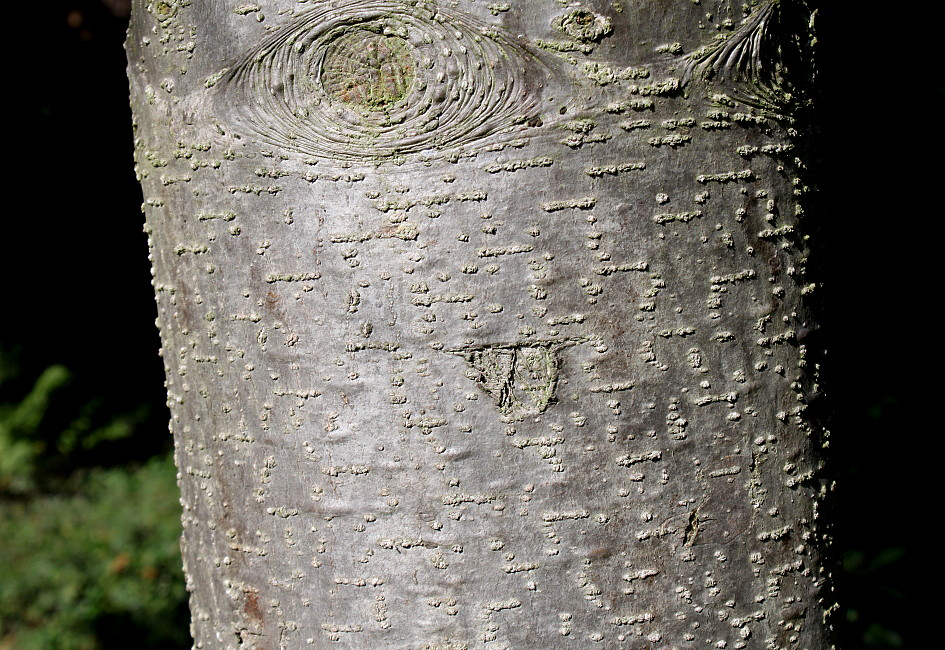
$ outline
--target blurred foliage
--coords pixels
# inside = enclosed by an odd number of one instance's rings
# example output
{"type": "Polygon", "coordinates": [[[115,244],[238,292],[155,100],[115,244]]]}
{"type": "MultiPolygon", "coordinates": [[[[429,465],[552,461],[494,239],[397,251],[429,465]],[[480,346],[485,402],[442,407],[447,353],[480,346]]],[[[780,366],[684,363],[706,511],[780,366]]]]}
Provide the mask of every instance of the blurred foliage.
{"type": "Polygon", "coordinates": [[[837,582],[841,606],[840,647],[873,650],[893,650],[908,647],[910,639],[918,637],[915,628],[904,624],[913,614],[914,604],[909,602],[910,580],[916,581],[922,570],[912,564],[914,557],[909,547],[915,540],[901,534],[910,527],[911,514],[898,502],[896,493],[888,483],[876,480],[875,450],[862,441],[880,441],[909,421],[909,406],[879,385],[873,395],[863,391],[839,400],[840,411],[834,419],[837,427],[846,432],[857,432],[859,439],[847,434],[832,452],[839,462],[835,529],[837,549],[843,556],[837,582]]]}
{"type": "Polygon", "coordinates": [[[123,466],[113,447],[129,440],[145,421],[146,407],[141,405],[126,413],[117,412],[107,400],[85,397],[86,389],[72,380],[70,372],[61,365],[49,366],[24,388],[15,364],[0,353],[0,461],[0,568],[0,650],[91,650],[126,647],[130,639],[139,648],[181,648],[189,646],[186,601],[179,548],[181,530],[175,467],[169,452],[123,466]],[[23,394],[11,401],[11,384],[20,384],[23,394]]]}
{"type": "Polygon", "coordinates": [[[120,464],[133,460],[146,460],[160,449],[154,445],[141,445],[132,437],[147,421],[151,408],[144,402],[127,407],[127,394],[111,400],[101,393],[104,386],[76,380],[67,368],[58,364],[48,366],[29,384],[30,374],[22,370],[16,357],[0,348],[0,496],[7,498],[59,489],[71,473],[83,467],[120,464]]]}
{"type": "Polygon", "coordinates": [[[0,587],[0,648],[84,650],[122,646],[133,639],[136,648],[187,647],[189,639],[179,546],[180,528],[174,465],[168,456],[135,468],[94,469],[75,479],[82,482],[73,493],[44,495],[20,501],[0,502],[0,565],[5,569],[0,587]]]}
{"type": "Polygon", "coordinates": [[[900,588],[898,577],[903,570],[907,553],[905,547],[890,547],[866,551],[858,549],[848,550],[843,557],[843,571],[846,582],[860,588],[862,596],[847,598],[849,606],[845,610],[845,624],[851,631],[851,636],[856,646],[873,649],[892,649],[905,647],[904,639],[895,628],[899,622],[899,618],[907,607],[905,595],[900,588]]]}

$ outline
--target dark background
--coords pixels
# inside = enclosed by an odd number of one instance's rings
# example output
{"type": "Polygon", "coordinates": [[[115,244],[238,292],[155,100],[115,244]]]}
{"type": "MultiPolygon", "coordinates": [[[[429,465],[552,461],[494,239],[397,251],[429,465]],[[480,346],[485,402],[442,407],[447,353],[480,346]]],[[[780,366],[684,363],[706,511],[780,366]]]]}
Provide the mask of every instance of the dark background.
{"type": "MultiPolygon", "coordinates": [[[[44,1],[37,15],[23,16],[8,59],[7,194],[11,198],[4,221],[0,331],[0,415],[0,422],[31,399],[41,403],[30,435],[35,443],[31,479],[23,483],[0,474],[0,517],[24,519],[15,524],[24,548],[42,561],[46,533],[62,539],[72,533],[41,523],[46,504],[72,498],[94,508],[94,477],[139,471],[170,451],[161,364],[139,190],[133,173],[131,120],[122,46],[129,0],[44,1]],[[64,368],[65,378],[46,393],[38,389],[50,368],[64,368]],[[74,432],[72,442],[62,440],[66,429],[74,432]]],[[[824,365],[827,402],[833,411],[832,470],[838,484],[831,514],[837,550],[842,647],[896,648],[909,646],[920,635],[911,585],[927,581],[936,567],[920,566],[921,529],[907,504],[921,502],[931,470],[929,439],[942,433],[916,373],[939,357],[934,306],[942,291],[920,288],[932,278],[919,266],[929,256],[943,212],[939,195],[943,82],[940,74],[917,32],[925,16],[871,15],[861,3],[833,3],[818,14],[821,93],[818,112],[820,224],[814,253],[821,263],[827,304],[824,322],[829,354],[824,365]]],[[[80,596],[99,587],[99,574],[62,585],[55,573],[28,588],[14,585],[15,573],[0,567],[0,649],[27,647],[68,648],[123,647],[134,639],[143,647],[188,647],[182,578],[166,560],[135,565],[151,544],[147,529],[131,535],[122,550],[105,542],[124,537],[106,530],[91,546],[107,561],[101,575],[138,580],[150,594],[160,585],[169,604],[140,612],[131,596],[103,597],[89,605],[80,596]],[[48,588],[62,596],[29,619],[19,601],[39,602],[48,588]],[[66,616],[44,637],[37,630],[78,603],[91,610],[80,620],[66,616]]],[[[127,499],[155,499],[144,478],[135,480],[127,499]]],[[[172,468],[165,462],[162,487],[173,486],[172,468]]],[[[71,552],[75,558],[88,551],[78,543],[71,552]]],[[[95,574],[94,563],[75,560],[95,574]]],[[[16,555],[6,561],[26,566],[16,555]]]]}

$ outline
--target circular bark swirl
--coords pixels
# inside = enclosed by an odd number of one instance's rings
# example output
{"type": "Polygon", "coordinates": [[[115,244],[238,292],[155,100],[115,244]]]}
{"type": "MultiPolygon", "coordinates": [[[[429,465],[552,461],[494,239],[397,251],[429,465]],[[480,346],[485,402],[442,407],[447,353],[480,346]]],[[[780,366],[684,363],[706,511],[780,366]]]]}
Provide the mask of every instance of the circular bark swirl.
{"type": "Polygon", "coordinates": [[[307,11],[267,39],[230,68],[222,80],[218,110],[273,145],[321,158],[345,161],[368,161],[470,145],[489,136],[518,129],[538,114],[539,95],[546,69],[536,55],[494,27],[428,3],[411,4],[386,0],[360,0],[307,11]]]}

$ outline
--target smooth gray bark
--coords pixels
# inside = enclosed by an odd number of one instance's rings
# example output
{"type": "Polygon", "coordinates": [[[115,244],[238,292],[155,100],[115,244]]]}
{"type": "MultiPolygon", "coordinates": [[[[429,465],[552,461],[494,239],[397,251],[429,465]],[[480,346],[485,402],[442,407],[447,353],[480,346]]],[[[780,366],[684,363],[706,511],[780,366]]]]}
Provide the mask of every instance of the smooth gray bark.
{"type": "Polygon", "coordinates": [[[824,535],[817,513],[828,487],[820,472],[825,433],[806,408],[816,389],[816,350],[807,350],[817,279],[809,277],[803,142],[791,117],[804,102],[803,85],[790,84],[789,65],[810,55],[804,3],[667,0],[610,3],[357,0],[342,2],[137,0],[128,45],[138,169],[143,186],[184,515],[183,554],[199,648],[827,648],[824,535]]]}

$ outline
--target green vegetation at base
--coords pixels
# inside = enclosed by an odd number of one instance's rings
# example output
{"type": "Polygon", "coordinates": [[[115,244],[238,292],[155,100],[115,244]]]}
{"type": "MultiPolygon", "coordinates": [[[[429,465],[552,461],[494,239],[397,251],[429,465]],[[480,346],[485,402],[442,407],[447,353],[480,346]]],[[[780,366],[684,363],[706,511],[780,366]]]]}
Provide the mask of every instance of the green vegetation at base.
{"type": "Polygon", "coordinates": [[[74,379],[66,367],[52,364],[29,380],[0,349],[0,603],[0,650],[104,650],[110,648],[184,648],[190,645],[186,599],[179,547],[181,529],[175,466],[168,449],[149,458],[141,439],[158,434],[147,421],[148,406],[142,404],[126,409],[93,393],[101,388],[74,379]]]}
{"type": "Polygon", "coordinates": [[[170,457],[156,458],[137,468],[92,469],[80,477],[83,485],[70,494],[49,494],[21,500],[0,502],[0,566],[5,567],[0,585],[0,646],[28,650],[91,650],[119,646],[133,640],[136,648],[185,647],[189,644],[184,587],[179,548],[180,527],[174,464],[170,457]]]}

